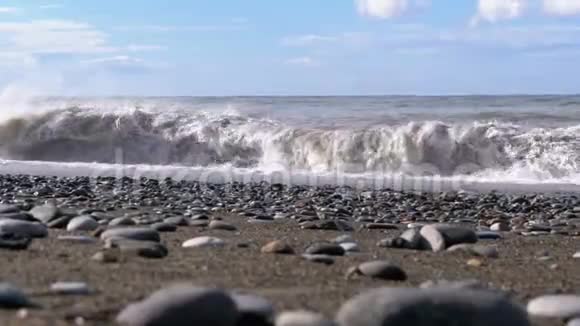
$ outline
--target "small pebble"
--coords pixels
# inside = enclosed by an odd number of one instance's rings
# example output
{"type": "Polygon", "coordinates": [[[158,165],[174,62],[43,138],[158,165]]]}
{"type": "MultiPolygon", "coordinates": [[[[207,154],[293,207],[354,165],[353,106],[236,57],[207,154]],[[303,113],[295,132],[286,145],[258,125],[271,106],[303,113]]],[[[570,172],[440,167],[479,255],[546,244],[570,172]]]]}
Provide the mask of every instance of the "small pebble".
{"type": "Polygon", "coordinates": [[[199,237],[193,238],[186,241],[182,244],[183,249],[184,248],[193,248],[214,247],[221,247],[225,246],[225,241],[221,239],[215,237],[205,236],[201,236],[199,237]]]}

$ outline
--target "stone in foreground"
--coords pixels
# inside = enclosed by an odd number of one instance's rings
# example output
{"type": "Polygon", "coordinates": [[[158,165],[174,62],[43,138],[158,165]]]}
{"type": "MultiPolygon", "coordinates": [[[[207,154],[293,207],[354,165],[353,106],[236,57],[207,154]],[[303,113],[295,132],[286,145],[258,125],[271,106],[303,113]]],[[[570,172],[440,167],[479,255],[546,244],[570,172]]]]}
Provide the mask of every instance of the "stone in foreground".
{"type": "Polygon", "coordinates": [[[231,296],[236,304],[239,313],[239,317],[236,326],[250,326],[271,325],[274,319],[275,312],[272,303],[261,297],[245,294],[232,294],[231,296]]]}
{"type": "Polygon", "coordinates": [[[337,321],[340,326],[383,326],[390,325],[423,326],[443,325],[496,326],[530,326],[526,312],[520,307],[502,296],[486,291],[448,289],[442,288],[423,289],[407,288],[383,288],[364,293],[345,303],[340,309],[337,315],[337,321]]]}
{"type": "Polygon", "coordinates": [[[531,315],[542,317],[565,318],[569,318],[580,317],[580,296],[574,295],[546,295],[534,299],[529,302],[527,306],[527,312],[531,315]]]}
{"type": "Polygon", "coordinates": [[[117,317],[116,321],[122,325],[135,326],[163,326],[167,325],[176,326],[204,325],[211,326],[235,326],[239,316],[235,302],[228,294],[219,290],[207,289],[181,285],[159,290],[144,300],[126,307],[117,317]]]}
{"type": "Polygon", "coordinates": [[[32,238],[42,238],[48,236],[48,230],[43,224],[35,222],[31,222],[16,220],[0,220],[0,233],[8,234],[12,234],[32,238]]]}
{"type": "Polygon", "coordinates": [[[21,290],[10,284],[6,283],[0,283],[0,308],[15,309],[34,306],[27,297],[21,290]]]}

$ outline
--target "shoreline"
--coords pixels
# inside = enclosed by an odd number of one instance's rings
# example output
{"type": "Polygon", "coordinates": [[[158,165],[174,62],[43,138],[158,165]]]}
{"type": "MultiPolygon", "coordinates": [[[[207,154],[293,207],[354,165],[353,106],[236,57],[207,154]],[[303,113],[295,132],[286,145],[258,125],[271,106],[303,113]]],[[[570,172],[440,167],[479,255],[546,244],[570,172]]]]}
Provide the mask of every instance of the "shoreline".
{"type": "MultiPolygon", "coordinates": [[[[405,193],[389,191],[358,191],[329,187],[313,188],[298,186],[288,188],[278,184],[231,184],[227,185],[102,178],[96,180],[0,175],[1,200],[5,205],[17,204],[19,213],[34,212],[34,207],[52,201],[60,211],[47,224],[47,236],[35,238],[27,249],[16,251],[0,249],[0,259],[5,262],[0,270],[0,278],[22,289],[30,299],[43,308],[23,311],[0,309],[0,321],[8,325],[70,325],[81,319],[85,325],[111,325],[119,312],[131,303],[142,299],[159,289],[175,283],[188,283],[200,286],[239,290],[267,298],[279,312],[291,309],[308,309],[333,317],[342,304],[359,292],[383,286],[402,287],[417,287],[427,282],[477,280],[483,285],[509,293],[513,300],[523,305],[535,297],[550,293],[580,293],[580,268],[573,256],[579,248],[580,202],[575,196],[522,195],[491,193],[405,193]],[[412,225],[445,223],[478,233],[477,245],[497,249],[497,257],[476,255],[468,250],[438,252],[393,248],[392,241],[412,225]],[[132,248],[125,250],[122,243],[107,249],[107,241],[101,240],[103,228],[118,228],[122,219],[125,228],[175,227],[175,232],[159,232],[161,243],[169,253],[161,258],[144,258],[132,248]],[[402,268],[408,274],[405,281],[388,281],[359,276],[347,279],[345,275],[352,266],[377,259],[386,260],[402,268]],[[302,255],[314,244],[324,241],[332,242],[346,233],[360,250],[332,258],[333,264],[327,265],[307,260],[302,255]],[[64,295],[51,292],[49,287],[56,282],[85,282],[92,291],[89,295],[64,295]],[[183,248],[184,241],[201,236],[215,237],[224,241],[222,247],[183,248]],[[262,252],[263,246],[274,240],[284,241],[294,249],[294,255],[276,255],[262,252]],[[71,220],[79,216],[87,216],[98,224],[83,230],[66,230],[71,220]],[[92,259],[97,252],[119,252],[116,262],[105,263],[92,259]],[[211,220],[223,223],[221,228],[209,227],[211,220]],[[494,240],[483,238],[484,234],[497,234],[499,238],[494,240]],[[58,238],[71,235],[80,236],[77,240],[58,238]]],[[[564,325],[559,319],[533,319],[535,326],[564,325]]],[[[8,219],[2,212],[0,221],[8,219]]]]}

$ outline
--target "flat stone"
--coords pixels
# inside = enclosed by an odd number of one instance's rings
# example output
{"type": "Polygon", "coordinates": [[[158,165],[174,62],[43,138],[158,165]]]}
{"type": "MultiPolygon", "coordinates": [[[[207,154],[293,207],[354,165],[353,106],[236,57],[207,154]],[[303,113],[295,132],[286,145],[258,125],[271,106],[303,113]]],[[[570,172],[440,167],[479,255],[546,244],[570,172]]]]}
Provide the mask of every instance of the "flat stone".
{"type": "Polygon", "coordinates": [[[496,247],[494,246],[475,245],[471,244],[459,244],[451,247],[446,250],[450,252],[459,251],[463,251],[475,256],[490,258],[499,258],[499,253],[496,247]]]}
{"type": "Polygon", "coordinates": [[[34,306],[29,300],[27,296],[18,288],[10,284],[6,283],[0,283],[0,308],[7,309],[15,309],[29,307],[34,306]]]}
{"type": "Polygon", "coordinates": [[[194,220],[189,223],[189,226],[196,227],[207,227],[209,224],[210,223],[206,220],[194,220]]]}
{"type": "Polygon", "coordinates": [[[118,248],[121,252],[126,253],[134,254],[140,257],[157,259],[166,257],[168,254],[168,249],[163,245],[157,242],[153,241],[145,241],[133,240],[122,238],[108,238],[105,242],[105,248],[118,248]]]}
{"type": "Polygon", "coordinates": [[[340,326],[377,326],[396,325],[415,326],[438,325],[503,326],[530,326],[526,312],[520,307],[502,296],[488,291],[481,291],[465,289],[433,288],[429,289],[402,288],[382,288],[363,293],[346,302],[339,310],[336,320],[340,326]]]}
{"type": "Polygon", "coordinates": [[[160,236],[158,232],[150,228],[146,227],[128,227],[126,228],[117,228],[109,229],[105,231],[101,234],[101,239],[105,240],[109,238],[124,238],[132,240],[147,241],[151,241],[160,242],[160,236]]]}
{"type": "Polygon", "coordinates": [[[398,230],[399,228],[397,225],[388,223],[368,223],[363,226],[367,229],[374,230],[398,230]]]}
{"type": "Polygon", "coordinates": [[[357,243],[351,242],[345,242],[339,244],[345,251],[346,252],[360,252],[360,249],[357,243]]]}
{"type": "Polygon", "coordinates": [[[221,221],[214,220],[209,223],[209,229],[214,230],[215,230],[236,231],[237,229],[235,226],[225,222],[221,221]]]}
{"type": "Polygon", "coordinates": [[[92,231],[96,230],[99,226],[99,223],[94,219],[90,216],[86,215],[82,215],[84,216],[79,216],[74,218],[68,223],[67,227],[67,231],[71,232],[78,231],[92,231]]]}
{"type": "Polygon", "coordinates": [[[284,254],[291,255],[296,254],[294,250],[290,245],[283,241],[277,240],[269,243],[265,245],[261,248],[261,252],[263,253],[274,254],[284,254]]]}
{"type": "Polygon", "coordinates": [[[0,216],[0,220],[3,219],[9,219],[27,221],[35,222],[39,221],[35,219],[34,218],[31,214],[24,212],[10,212],[8,213],[1,213],[0,216]]]}
{"type": "Polygon", "coordinates": [[[46,224],[56,218],[60,216],[60,212],[59,208],[54,205],[48,204],[44,205],[36,206],[34,208],[30,210],[30,212],[33,216],[36,219],[46,224]]]}
{"type": "Polygon", "coordinates": [[[431,280],[424,282],[419,287],[425,289],[430,288],[440,288],[463,289],[488,290],[489,288],[487,285],[478,280],[474,279],[470,279],[466,280],[453,281],[443,280],[434,280],[436,281],[431,280]]]}
{"type": "Polygon", "coordinates": [[[343,235],[342,235],[335,238],[335,239],[331,241],[338,244],[344,243],[348,243],[355,242],[352,236],[347,234],[343,235]]]}
{"type": "Polygon", "coordinates": [[[369,261],[371,262],[366,262],[359,265],[352,272],[373,278],[392,281],[403,281],[407,280],[407,276],[404,270],[403,270],[398,266],[386,261],[369,261]]]}
{"type": "Polygon", "coordinates": [[[434,252],[439,252],[445,250],[446,246],[445,240],[443,236],[439,230],[433,225],[426,225],[420,229],[420,234],[429,246],[430,249],[434,252]]]}
{"type": "Polygon", "coordinates": [[[51,284],[50,289],[53,293],[61,295],[89,295],[91,292],[88,285],[82,282],[59,282],[51,284]]]}
{"type": "Polygon", "coordinates": [[[580,316],[580,296],[574,295],[546,295],[534,299],[529,302],[527,306],[527,310],[530,315],[541,317],[545,317],[560,318],[564,319],[578,317],[580,316]]]}
{"type": "Polygon", "coordinates": [[[163,220],[165,221],[162,222],[166,223],[173,224],[177,226],[188,226],[189,224],[189,220],[186,218],[182,216],[175,216],[173,217],[169,217],[163,220]]]}
{"type": "Polygon", "coordinates": [[[150,226],[153,229],[159,232],[173,232],[177,231],[178,228],[176,224],[165,222],[157,222],[159,223],[155,223],[150,226]]]}
{"type": "Polygon", "coordinates": [[[20,208],[18,206],[6,204],[0,204],[0,214],[18,213],[20,212],[20,208]]]}
{"type": "Polygon", "coordinates": [[[502,235],[496,232],[490,231],[480,231],[476,233],[478,238],[478,239],[485,240],[494,240],[501,239],[502,237],[502,235]]]}
{"type": "Polygon", "coordinates": [[[336,324],[322,315],[317,313],[306,311],[286,311],[277,316],[275,323],[275,326],[335,326],[336,324]]]}
{"type": "Polygon", "coordinates": [[[275,309],[271,302],[264,298],[253,295],[243,294],[232,294],[231,297],[234,301],[237,307],[240,316],[236,325],[236,326],[271,325],[274,320],[275,309]]]}
{"type": "Polygon", "coordinates": [[[143,301],[128,306],[117,316],[116,321],[121,324],[131,326],[159,326],[163,325],[180,326],[205,325],[220,326],[234,326],[240,316],[236,304],[228,294],[218,290],[201,288],[189,286],[175,286],[157,291],[143,301]]]}
{"type": "Polygon", "coordinates": [[[302,257],[307,260],[311,262],[324,264],[326,265],[330,265],[334,264],[335,260],[333,256],[320,254],[303,254],[302,257]]]}
{"type": "Polygon", "coordinates": [[[12,220],[6,219],[4,220],[0,220],[0,233],[18,235],[31,238],[42,238],[48,236],[48,231],[45,225],[37,222],[31,222],[16,220],[12,220]]]}
{"type": "Polygon", "coordinates": [[[89,236],[83,236],[65,235],[61,235],[57,237],[57,240],[64,242],[79,244],[93,244],[97,242],[97,239],[94,238],[89,236]]]}
{"type": "Polygon", "coordinates": [[[215,247],[221,247],[225,246],[225,241],[219,238],[207,236],[201,236],[199,237],[193,238],[186,241],[182,244],[183,249],[184,248],[194,248],[215,247]]]}
{"type": "Polygon", "coordinates": [[[332,243],[315,243],[308,247],[305,251],[306,254],[313,255],[322,255],[339,256],[343,256],[345,253],[345,251],[340,245],[332,243]]]}

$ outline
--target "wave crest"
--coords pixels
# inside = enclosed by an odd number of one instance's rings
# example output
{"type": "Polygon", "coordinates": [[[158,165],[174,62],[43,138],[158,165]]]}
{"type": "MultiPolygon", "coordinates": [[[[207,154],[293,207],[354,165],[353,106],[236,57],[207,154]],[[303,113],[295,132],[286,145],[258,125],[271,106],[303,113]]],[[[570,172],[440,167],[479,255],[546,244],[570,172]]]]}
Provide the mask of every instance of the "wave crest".
{"type": "Polygon", "coordinates": [[[5,159],[22,160],[200,166],[226,165],[264,169],[287,169],[323,172],[372,173],[405,173],[439,175],[494,175],[519,174],[541,179],[566,177],[578,173],[580,161],[580,126],[568,128],[541,128],[529,130],[517,125],[492,122],[477,122],[468,124],[420,121],[394,126],[380,126],[367,129],[323,129],[291,127],[275,121],[246,117],[236,113],[214,113],[175,111],[161,113],[136,108],[119,112],[73,107],[9,120],[0,124],[0,156],[5,159]]]}

